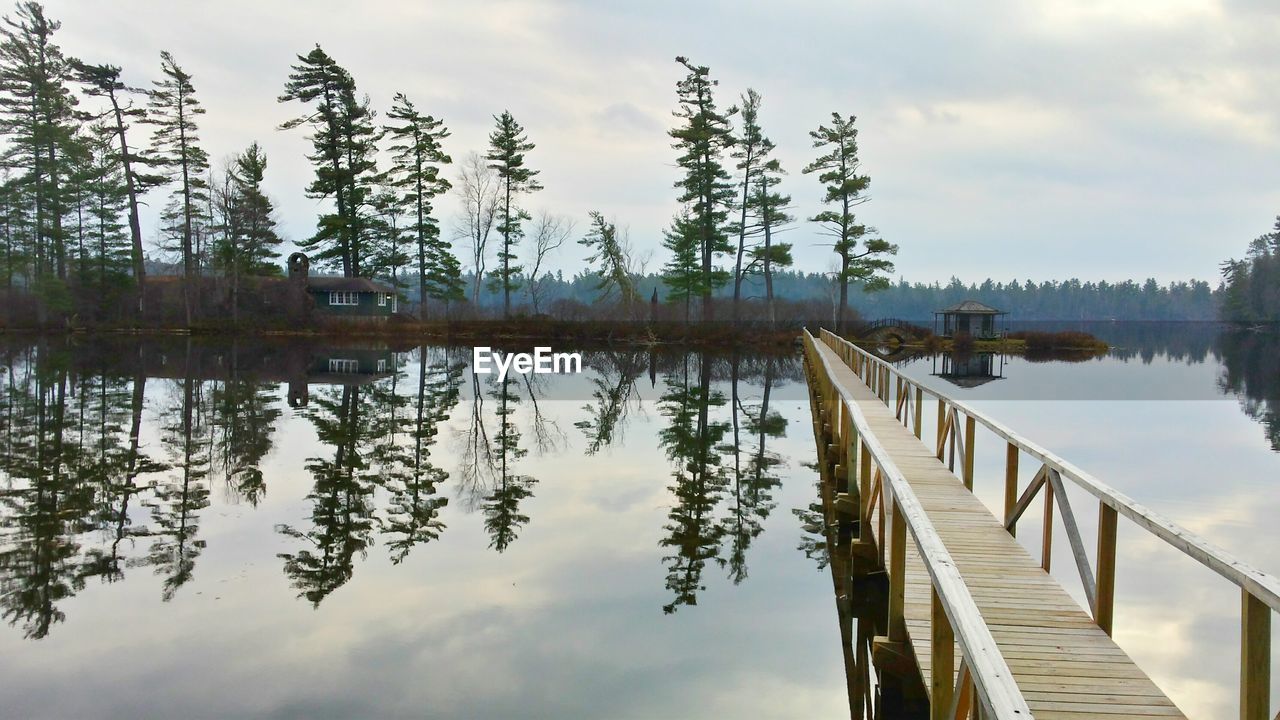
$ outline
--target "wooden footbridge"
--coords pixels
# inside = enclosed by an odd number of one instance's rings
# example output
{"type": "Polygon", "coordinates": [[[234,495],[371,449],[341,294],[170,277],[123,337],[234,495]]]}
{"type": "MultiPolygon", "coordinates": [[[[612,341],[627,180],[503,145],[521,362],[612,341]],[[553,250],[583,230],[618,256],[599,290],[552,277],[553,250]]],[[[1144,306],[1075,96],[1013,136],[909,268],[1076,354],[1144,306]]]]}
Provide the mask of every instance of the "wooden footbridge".
{"type": "Polygon", "coordinates": [[[804,341],[835,588],[842,621],[853,717],[887,717],[873,693],[869,674],[852,671],[871,657],[883,692],[891,688],[907,710],[933,718],[1067,719],[1185,716],[1112,638],[1117,532],[1120,516],[1237,585],[1241,596],[1240,717],[1246,720],[1270,720],[1271,613],[1280,609],[1280,581],[1249,566],[983,414],[948,397],[926,389],[875,356],[824,330],[818,339],[805,332],[804,341]],[[975,433],[980,425],[1006,445],[1003,519],[997,519],[973,493],[975,433]],[[1082,607],[1049,572],[1056,511],[1071,550],[1089,608],[1082,607]],[[1098,531],[1092,564],[1065,490],[1070,482],[1098,500],[1098,531]],[[1043,530],[1037,559],[1015,539],[1018,521],[1039,497],[1043,505],[1043,530]],[[887,573],[887,607],[860,618],[856,640],[849,621],[858,598],[887,573]],[[937,429],[928,446],[921,440],[925,395],[936,399],[937,429]],[[1019,488],[1019,464],[1025,456],[1040,466],[1027,486],[1019,488]]]}

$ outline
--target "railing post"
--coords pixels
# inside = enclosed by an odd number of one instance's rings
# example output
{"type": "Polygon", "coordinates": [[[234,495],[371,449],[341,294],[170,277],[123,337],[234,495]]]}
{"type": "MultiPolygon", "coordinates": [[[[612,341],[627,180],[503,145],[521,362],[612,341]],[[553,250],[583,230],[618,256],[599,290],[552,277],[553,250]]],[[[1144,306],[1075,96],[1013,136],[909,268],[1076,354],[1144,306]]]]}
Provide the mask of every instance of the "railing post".
{"type": "Polygon", "coordinates": [[[859,531],[860,540],[869,540],[871,519],[869,509],[872,501],[871,494],[871,456],[868,448],[860,439],[859,444],[859,467],[858,471],[860,494],[860,505],[863,510],[859,531]]]}
{"type": "Polygon", "coordinates": [[[922,427],[921,429],[922,417],[923,395],[921,386],[917,385],[915,393],[914,428],[915,435],[919,440],[922,436],[922,427]]]}
{"type": "Polygon", "coordinates": [[[944,443],[946,419],[947,416],[945,402],[940,395],[937,400],[937,408],[936,445],[937,451],[936,456],[940,461],[944,456],[944,443]]]}
{"type": "MultiPolygon", "coordinates": [[[[892,498],[892,511],[890,519],[890,556],[889,570],[890,590],[888,602],[888,636],[891,641],[897,642],[906,641],[906,632],[904,615],[905,601],[905,575],[906,523],[896,498],[892,493],[886,493],[886,497],[892,498]]],[[[887,484],[887,480],[882,480],[882,487],[887,484]]]]}
{"type": "Polygon", "coordinates": [[[1270,720],[1270,674],[1271,608],[1246,589],[1242,589],[1241,679],[1240,684],[1240,720],[1270,720]]]}
{"type": "Polygon", "coordinates": [[[1046,481],[1043,488],[1045,501],[1042,537],[1042,569],[1046,572],[1050,572],[1051,562],[1051,553],[1053,526],[1054,489],[1052,483],[1046,481]]]}
{"type": "Polygon", "coordinates": [[[931,683],[930,716],[931,720],[953,720],[948,717],[952,704],[954,665],[954,649],[955,643],[954,632],[936,589],[931,587],[931,683]]]}
{"type": "Polygon", "coordinates": [[[1112,635],[1115,582],[1117,527],[1118,511],[1107,504],[1100,502],[1099,511],[1095,607],[1093,608],[1095,621],[1108,635],[1112,635]]]}
{"type": "Polygon", "coordinates": [[[975,458],[974,449],[974,444],[976,425],[976,419],[972,416],[967,414],[965,424],[965,430],[963,468],[963,480],[965,485],[968,490],[972,491],[974,486],[974,462],[975,458]]]}
{"type": "MultiPolygon", "coordinates": [[[[1020,455],[1018,446],[1009,441],[1006,450],[1005,485],[1004,490],[1004,522],[1007,527],[1017,502],[1017,491],[1019,459],[1020,455]]],[[[1010,534],[1016,537],[1016,525],[1008,528],[1010,534]]]]}

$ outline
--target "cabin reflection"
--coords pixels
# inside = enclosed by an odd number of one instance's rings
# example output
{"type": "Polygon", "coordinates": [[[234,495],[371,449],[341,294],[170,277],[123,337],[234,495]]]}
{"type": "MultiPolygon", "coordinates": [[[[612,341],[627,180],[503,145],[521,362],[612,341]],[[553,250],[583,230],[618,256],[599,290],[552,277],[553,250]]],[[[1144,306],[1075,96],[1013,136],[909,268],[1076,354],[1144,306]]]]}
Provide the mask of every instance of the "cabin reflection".
{"type": "Polygon", "coordinates": [[[932,375],[939,377],[961,388],[973,388],[1004,378],[1005,355],[985,352],[964,354],[956,353],[941,353],[934,355],[932,375]]]}
{"type": "Polygon", "coordinates": [[[130,365],[140,365],[141,373],[150,378],[181,379],[189,378],[200,381],[248,380],[288,384],[288,406],[295,408],[306,408],[310,401],[309,386],[359,387],[392,377],[397,368],[397,352],[405,352],[411,348],[396,348],[386,345],[353,346],[345,345],[321,345],[310,342],[289,344],[248,342],[214,346],[184,342],[174,343],[140,344],[133,353],[122,355],[118,360],[130,365]]]}

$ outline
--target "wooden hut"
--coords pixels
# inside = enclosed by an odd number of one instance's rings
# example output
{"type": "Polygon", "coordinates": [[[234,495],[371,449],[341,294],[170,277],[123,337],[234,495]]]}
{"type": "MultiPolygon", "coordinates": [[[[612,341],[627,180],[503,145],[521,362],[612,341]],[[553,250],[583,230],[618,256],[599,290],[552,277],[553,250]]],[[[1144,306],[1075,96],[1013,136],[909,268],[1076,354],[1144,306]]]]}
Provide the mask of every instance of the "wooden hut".
{"type": "Polygon", "coordinates": [[[997,318],[1009,314],[975,300],[966,300],[934,313],[934,333],[942,337],[953,337],[958,334],[967,334],[976,339],[989,339],[999,337],[1003,330],[997,327],[997,318]],[[941,316],[941,330],[939,326],[939,316],[941,316]]]}

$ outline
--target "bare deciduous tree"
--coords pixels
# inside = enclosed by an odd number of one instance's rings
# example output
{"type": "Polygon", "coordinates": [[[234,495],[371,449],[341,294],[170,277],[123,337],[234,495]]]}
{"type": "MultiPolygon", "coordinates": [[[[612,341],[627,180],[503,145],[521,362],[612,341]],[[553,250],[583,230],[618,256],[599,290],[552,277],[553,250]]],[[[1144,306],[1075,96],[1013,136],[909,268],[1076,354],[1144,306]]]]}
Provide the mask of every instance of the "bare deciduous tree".
{"type": "Polygon", "coordinates": [[[463,213],[455,222],[454,239],[467,241],[470,252],[471,267],[474,274],[472,293],[472,303],[478,303],[480,286],[485,272],[488,238],[494,226],[500,197],[497,174],[487,163],[484,157],[473,151],[463,159],[456,188],[463,205],[463,213]]]}
{"type": "Polygon", "coordinates": [[[532,244],[533,252],[526,284],[526,292],[534,313],[540,312],[539,304],[551,273],[542,271],[544,264],[552,252],[560,248],[573,233],[575,224],[570,217],[553,214],[544,209],[538,213],[533,229],[532,244]]]}

